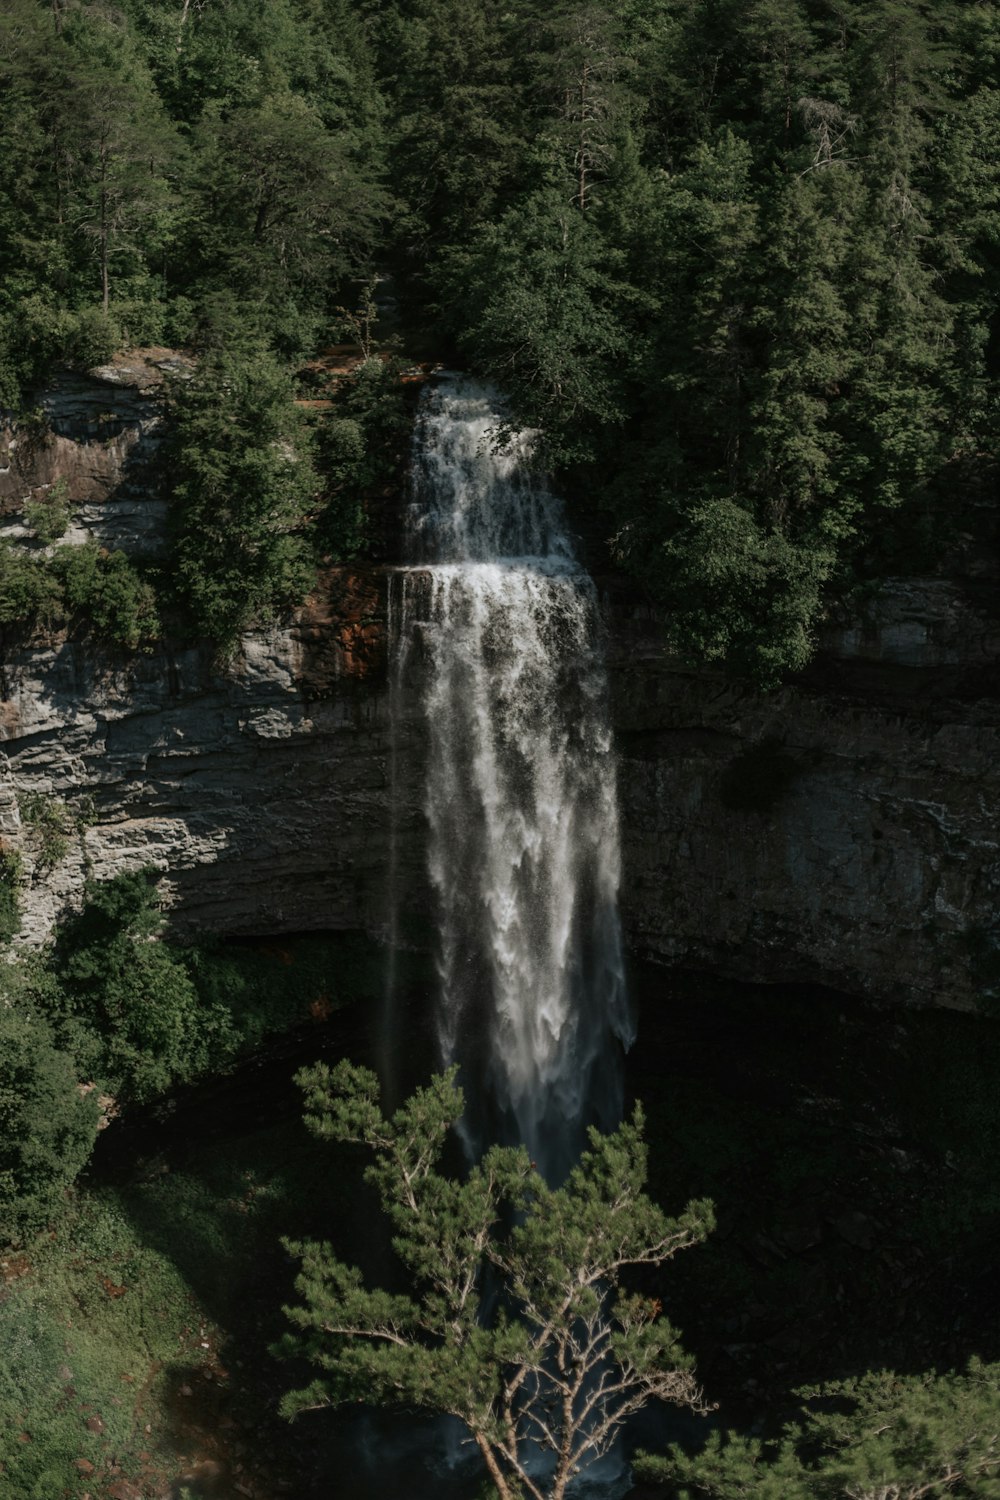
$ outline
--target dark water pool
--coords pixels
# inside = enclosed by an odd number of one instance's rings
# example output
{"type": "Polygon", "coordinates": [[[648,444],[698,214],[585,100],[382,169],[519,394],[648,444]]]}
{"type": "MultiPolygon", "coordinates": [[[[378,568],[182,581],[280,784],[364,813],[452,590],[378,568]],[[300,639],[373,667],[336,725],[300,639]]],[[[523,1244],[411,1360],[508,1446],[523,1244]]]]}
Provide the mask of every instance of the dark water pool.
{"type": "MultiPolygon", "coordinates": [[[[961,1365],[972,1353],[997,1358],[1000,1207],[994,1167],[1000,1143],[1000,1107],[992,1081],[1000,1067],[1000,1029],[973,1017],[878,1011],[845,997],[803,987],[742,986],[636,963],[631,980],[639,1011],[639,1039],[626,1065],[629,1102],[640,1099],[647,1113],[651,1192],[671,1212],[695,1195],[715,1198],[720,1228],[707,1246],[685,1253],[648,1284],[684,1331],[709,1397],[720,1402],[721,1420],[763,1428],[782,1419],[799,1385],[885,1366],[908,1371],[961,1365]]],[[[209,1314],[227,1333],[224,1355],[230,1379],[224,1417],[241,1448],[254,1496],[294,1493],[298,1500],[474,1500],[483,1476],[458,1434],[442,1424],[358,1409],[304,1416],[290,1427],[273,1414],[280,1392],[308,1376],[267,1353],[284,1326],[280,1305],[294,1297],[295,1262],[281,1249],[280,1236],[326,1238],[375,1280],[391,1285],[397,1272],[356,1152],[315,1143],[301,1125],[295,1070],[320,1056],[374,1063],[381,1053],[378,1005],[350,1005],[225,1078],[193,1088],[106,1131],[90,1179],[115,1194],[147,1239],[178,1262],[209,1314]],[[187,1206],[201,1204],[196,1233],[187,1206]]],[[[401,1094],[426,1078],[435,1058],[426,986],[418,977],[398,999],[393,1068],[401,1094]]],[[[699,1441],[699,1423],[675,1415],[645,1424],[633,1442],[699,1441]]],[[[628,1485],[605,1475],[596,1490],[610,1500],[628,1485]]]]}

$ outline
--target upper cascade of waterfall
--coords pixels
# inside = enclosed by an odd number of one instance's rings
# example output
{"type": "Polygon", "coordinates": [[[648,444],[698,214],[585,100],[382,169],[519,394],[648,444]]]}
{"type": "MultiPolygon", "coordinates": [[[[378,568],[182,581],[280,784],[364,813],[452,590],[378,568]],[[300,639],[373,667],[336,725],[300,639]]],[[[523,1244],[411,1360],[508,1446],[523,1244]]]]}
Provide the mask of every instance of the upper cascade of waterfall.
{"type": "Polygon", "coordinates": [[[432,564],[529,562],[547,572],[576,571],[579,567],[566,529],[561,505],[533,464],[537,435],[530,430],[512,430],[504,423],[502,401],[496,391],[465,376],[445,375],[426,392],[418,417],[414,446],[413,480],[414,500],[409,512],[409,540],[412,560],[432,564]]]}

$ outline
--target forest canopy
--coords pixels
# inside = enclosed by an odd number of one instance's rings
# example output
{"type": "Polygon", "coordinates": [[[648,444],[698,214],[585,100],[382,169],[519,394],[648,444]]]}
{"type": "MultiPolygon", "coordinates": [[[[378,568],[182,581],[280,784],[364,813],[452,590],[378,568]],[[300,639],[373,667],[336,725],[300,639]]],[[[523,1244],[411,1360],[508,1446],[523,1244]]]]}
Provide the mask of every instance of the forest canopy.
{"type": "Polygon", "coordinates": [[[343,312],[373,275],[393,278],[410,344],[491,377],[510,399],[513,418],[536,426],[583,532],[609,540],[613,556],[661,606],[674,642],[696,659],[720,660],[769,684],[808,661],[828,597],[890,572],[960,568],[963,550],[995,527],[1000,216],[1000,17],[993,5],[915,0],[505,0],[117,0],[7,0],[0,28],[0,403],[23,408],[54,361],[94,365],[122,344],[169,342],[292,372],[321,346],[345,335],[343,312]]]}

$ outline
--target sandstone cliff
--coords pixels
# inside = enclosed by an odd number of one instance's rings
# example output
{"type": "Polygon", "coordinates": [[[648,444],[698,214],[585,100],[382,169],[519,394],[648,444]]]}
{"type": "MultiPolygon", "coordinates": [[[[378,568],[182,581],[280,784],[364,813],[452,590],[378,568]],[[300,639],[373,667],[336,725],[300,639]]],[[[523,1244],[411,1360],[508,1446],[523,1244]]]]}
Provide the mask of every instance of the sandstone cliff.
{"type": "MultiPolygon", "coordinates": [[[[623,910],[632,947],[660,960],[762,980],[800,979],[902,1001],[968,1006],[989,986],[997,943],[1000,825],[1000,624],[971,586],[899,580],[857,615],[832,624],[816,667],[795,685],[764,697],[711,674],[687,672],[663,651],[654,620],[615,589],[608,601],[626,864],[623,910]]],[[[168,872],[163,891],[180,931],[255,933],[327,928],[386,928],[393,761],[402,816],[394,861],[405,908],[421,911],[420,730],[404,683],[393,730],[385,657],[387,572],[331,569],[292,622],[245,638],[240,656],[223,671],[206,650],[161,648],[147,656],[112,656],[77,638],[7,642],[0,671],[0,832],[6,847],[24,851],[23,942],[41,941],[61,908],[77,899],[84,880],[151,863],[168,872]],[[59,859],[47,860],[38,807],[54,808],[65,834],[59,859]]],[[[0,510],[15,533],[24,496],[65,477],[79,532],[131,549],[155,547],[164,516],[143,478],[156,456],[164,350],[62,383],[49,397],[50,432],[30,442],[17,430],[1,436],[0,510]]]]}
{"type": "Polygon", "coordinates": [[[1000,878],[1000,707],[995,666],[1000,658],[1000,623],[951,584],[900,580],[887,584],[863,620],[830,630],[815,666],[798,684],[764,696],[705,673],[685,673],[657,646],[655,630],[632,618],[615,633],[614,683],[627,863],[623,911],[633,945],[660,959],[757,980],[807,980],[880,997],[935,1004],[970,1005],[996,982],[991,956],[1000,946],[997,912],[1000,878]]]}

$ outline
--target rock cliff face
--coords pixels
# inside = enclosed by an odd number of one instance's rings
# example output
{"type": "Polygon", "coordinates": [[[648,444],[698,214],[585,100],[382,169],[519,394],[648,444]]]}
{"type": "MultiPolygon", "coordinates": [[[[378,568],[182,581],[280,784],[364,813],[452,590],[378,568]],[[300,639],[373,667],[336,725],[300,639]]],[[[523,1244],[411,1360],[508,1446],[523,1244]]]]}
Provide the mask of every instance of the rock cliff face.
{"type": "MultiPolygon", "coordinates": [[[[337,927],[376,930],[383,926],[389,819],[387,760],[390,733],[384,655],[384,583],[333,569],[287,627],[248,635],[235,661],[223,670],[208,649],[172,649],[168,642],[149,655],[112,654],[61,634],[4,642],[0,659],[0,839],[22,857],[22,942],[43,941],[61,910],[78,900],[84,881],[151,864],[170,873],[161,888],[179,929],[242,933],[337,927]]],[[[60,487],[73,521],[60,546],[89,540],[135,553],[156,553],[164,542],[165,505],[154,478],[164,419],[163,378],[187,362],[171,350],[135,350],[85,375],[64,373],[40,399],[40,412],[29,421],[0,424],[0,537],[25,539],[24,505],[60,487]]],[[[404,716],[396,731],[403,741],[408,733],[404,716]]]]}
{"type": "MultiPolygon", "coordinates": [[[[379,609],[378,585],[338,570],[288,627],[246,636],[239,659],[221,671],[206,652],[160,650],[148,656],[112,659],[74,641],[39,642],[6,653],[2,680],[4,741],[0,761],[0,829],[6,847],[21,851],[27,883],[22,890],[23,941],[39,942],[62,909],[77,900],[87,875],[100,879],[151,864],[169,873],[161,888],[180,929],[236,934],[334,928],[379,930],[387,922],[385,876],[388,861],[390,728],[384,669],[384,635],[370,622],[379,609]],[[64,852],[49,869],[40,807],[60,822],[64,852]]],[[[419,881],[417,839],[411,838],[413,857],[403,861],[403,878],[419,881]]],[[[412,764],[406,721],[395,729],[403,747],[399,764],[412,764]]]]}
{"type": "Polygon", "coordinates": [[[146,349],[117,357],[114,362],[85,374],[64,371],[40,397],[36,411],[28,421],[0,423],[0,535],[15,540],[25,535],[24,502],[44,498],[59,484],[73,512],[73,522],[62,541],[68,545],[91,539],[106,547],[155,554],[163,549],[166,506],[151,481],[163,425],[163,387],[166,376],[191,364],[185,357],[167,349],[146,349]]]}
{"type": "MultiPolygon", "coordinates": [[[[833,622],[815,668],[794,686],[762,697],[716,676],[688,673],[662,650],[655,623],[618,591],[608,602],[625,852],[624,916],[632,947],[662,961],[762,980],[808,980],[892,1000],[967,1006],[997,977],[997,898],[1000,887],[1000,623],[970,587],[902,581],[887,586],[862,617],[833,622]]],[[[84,880],[152,863],[167,872],[163,891],[179,930],[241,934],[332,928],[385,930],[391,849],[391,765],[402,815],[393,866],[404,908],[418,913],[424,904],[419,724],[404,683],[392,717],[385,656],[387,574],[333,569],[286,627],[246,636],[240,658],[221,671],[206,651],[163,648],[145,657],[116,657],[64,637],[6,644],[0,669],[0,836],[24,855],[22,942],[40,942],[62,908],[78,899],[84,880]],[[59,848],[46,833],[45,816],[60,827],[59,848]]],[[[24,498],[64,477],[80,532],[129,549],[156,547],[164,515],[144,484],[162,423],[159,388],[165,351],[63,383],[50,397],[50,433],[7,432],[0,441],[0,510],[15,535],[24,498]]]]}
{"type": "Polygon", "coordinates": [[[617,633],[614,677],[626,850],[624,913],[632,944],[658,959],[759,980],[805,980],[907,1002],[969,1006],[997,981],[991,956],[998,950],[997,906],[1000,889],[1000,705],[996,697],[1000,626],[949,585],[888,584],[866,623],[831,631],[814,669],[796,685],[762,697],[717,677],[680,672],[636,621],[617,633]]]}

